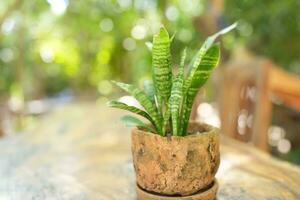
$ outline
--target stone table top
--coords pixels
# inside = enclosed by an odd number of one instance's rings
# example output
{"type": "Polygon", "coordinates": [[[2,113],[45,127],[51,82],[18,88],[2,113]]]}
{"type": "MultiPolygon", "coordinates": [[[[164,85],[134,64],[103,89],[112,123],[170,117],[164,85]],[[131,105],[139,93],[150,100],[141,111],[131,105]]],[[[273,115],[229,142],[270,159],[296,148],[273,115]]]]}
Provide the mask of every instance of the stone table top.
{"type": "MultiPolygon", "coordinates": [[[[69,199],[76,200],[136,200],[134,187],[135,183],[130,148],[130,129],[124,127],[119,120],[125,112],[90,103],[78,103],[58,108],[41,119],[37,128],[30,132],[15,135],[0,139],[0,200],[65,200],[69,199]]],[[[260,151],[249,145],[238,142],[222,136],[221,141],[221,164],[217,176],[220,186],[217,197],[218,200],[300,200],[300,168],[283,161],[278,160],[260,151]]]]}

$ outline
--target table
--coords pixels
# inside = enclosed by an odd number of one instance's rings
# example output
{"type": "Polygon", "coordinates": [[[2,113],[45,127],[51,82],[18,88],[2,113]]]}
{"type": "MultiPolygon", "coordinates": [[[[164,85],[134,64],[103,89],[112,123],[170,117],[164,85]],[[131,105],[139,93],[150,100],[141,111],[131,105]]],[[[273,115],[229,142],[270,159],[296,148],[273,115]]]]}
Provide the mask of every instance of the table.
{"type": "MultiPolygon", "coordinates": [[[[68,199],[77,200],[132,200],[136,199],[134,188],[135,183],[130,150],[130,129],[123,126],[119,119],[125,112],[90,103],[75,103],[63,107],[59,107],[41,119],[39,125],[33,131],[8,137],[0,140],[0,200],[50,200],[54,199],[64,200],[68,199]]],[[[220,185],[217,200],[279,200],[283,199],[294,200],[300,200],[300,168],[274,158],[260,151],[249,145],[238,142],[222,136],[221,141],[221,165],[217,175],[220,185]]]]}

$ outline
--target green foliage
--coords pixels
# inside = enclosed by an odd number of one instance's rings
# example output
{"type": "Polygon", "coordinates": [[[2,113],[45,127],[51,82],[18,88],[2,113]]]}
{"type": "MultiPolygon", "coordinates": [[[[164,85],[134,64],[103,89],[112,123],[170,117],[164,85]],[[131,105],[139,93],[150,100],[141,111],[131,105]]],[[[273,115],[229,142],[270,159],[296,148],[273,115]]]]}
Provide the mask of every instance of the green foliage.
{"type": "Polygon", "coordinates": [[[134,117],[129,115],[126,115],[122,117],[121,120],[126,126],[131,127],[137,127],[141,129],[144,129],[150,132],[155,132],[155,130],[140,120],[134,117]]]}
{"type": "Polygon", "coordinates": [[[169,35],[166,29],[165,28],[161,28],[158,34],[153,37],[152,59],[153,69],[152,67],[153,73],[153,79],[157,96],[159,109],[160,108],[162,108],[162,101],[167,102],[168,99],[170,95],[171,89],[171,82],[172,76],[170,58],[171,60],[170,47],[170,40],[169,35]]]}
{"type": "Polygon", "coordinates": [[[121,109],[126,110],[139,115],[147,119],[153,124],[155,124],[154,120],[152,119],[148,113],[140,109],[133,106],[130,106],[124,103],[116,101],[110,101],[108,104],[108,106],[115,108],[117,108],[121,109]]]}
{"type": "Polygon", "coordinates": [[[116,82],[114,82],[116,85],[122,89],[130,94],[139,101],[139,102],[145,109],[148,113],[154,123],[153,125],[154,125],[159,133],[162,133],[161,116],[159,116],[157,110],[156,106],[155,106],[144,92],[138,88],[132,85],[116,82]]]}
{"type": "Polygon", "coordinates": [[[170,105],[167,103],[166,104],[166,110],[163,117],[163,123],[162,134],[160,135],[165,136],[167,131],[169,127],[169,122],[171,115],[170,105]]]}
{"type": "Polygon", "coordinates": [[[87,94],[92,96],[96,93],[104,100],[115,93],[108,80],[114,79],[139,84],[144,80],[151,78],[151,55],[147,49],[143,47],[146,42],[152,40],[151,32],[157,32],[162,22],[166,25],[171,35],[180,28],[172,42],[172,54],[177,62],[182,48],[189,44],[194,48],[198,42],[202,41],[206,28],[199,28],[199,23],[193,23],[204,14],[207,0],[195,0],[187,2],[183,0],[164,2],[158,0],[148,1],[126,1],[120,0],[116,1],[98,0],[70,1],[37,1],[1,0],[0,5],[0,65],[1,69],[0,92],[2,97],[9,98],[12,85],[16,84],[21,85],[25,101],[51,96],[66,90],[72,90],[77,95],[87,94]],[[175,15],[167,15],[171,9],[175,15]]]}
{"type": "MultiPolygon", "coordinates": [[[[134,86],[117,82],[113,82],[118,86],[130,94],[138,100],[145,110],[143,111],[132,106],[130,107],[125,104],[113,101],[108,104],[112,107],[124,109],[143,116],[148,119],[155,128],[155,131],[151,131],[159,134],[163,136],[169,135],[180,136],[185,136],[188,134],[187,129],[192,106],[193,102],[198,90],[203,86],[218,63],[220,56],[220,52],[219,45],[214,44],[215,39],[219,36],[226,33],[234,28],[237,24],[234,24],[207,38],[204,43],[192,61],[189,66],[189,72],[186,81],[184,77],[184,68],[186,56],[186,50],[183,51],[177,75],[173,77],[170,60],[171,59],[170,50],[170,46],[171,40],[168,33],[165,28],[161,28],[158,34],[154,36],[152,52],[153,58],[153,81],[154,85],[150,84],[152,82],[146,82],[144,86],[146,92],[144,92],[134,86]]],[[[144,127],[143,123],[136,119],[126,117],[126,121],[127,121],[138,126],[144,127]]]]}
{"type": "Polygon", "coordinates": [[[215,45],[208,49],[208,50],[201,58],[201,60],[197,66],[197,67],[193,74],[192,72],[185,83],[184,89],[185,101],[183,105],[183,110],[182,121],[183,119],[182,127],[181,131],[185,130],[188,126],[191,111],[194,99],[199,89],[208,79],[214,68],[218,63],[220,54],[219,51],[219,45],[215,45]]]}
{"type": "Polygon", "coordinates": [[[300,19],[300,0],[271,1],[251,0],[225,0],[225,9],[223,14],[226,21],[233,21],[240,20],[239,25],[237,28],[237,32],[236,37],[252,51],[259,55],[263,55],[270,58],[287,70],[300,74],[300,59],[299,55],[300,49],[300,27],[299,23],[300,19]]]}
{"type": "Polygon", "coordinates": [[[236,27],[236,23],[235,23],[207,38],[189,66],[189,74],[184,86],[184,96],[186,96],[185,101],[183,104],[183,112],[182,116],[183,120],[181,129],[180,133],[187,129],[191,111],[194,99],[200,87],[206,82],[210,75],[213,69],[217,65],[219,58],[219,46],[217,45],[212,46],[214,42],[219,36],[228,32],[236,27]]]}
{"type": "Polygon", "coordinates": [[[180,126],[179,128],[180,122],[179,124],[179,119],[183,97],[183,93],[184,75],[184,65],[186,57],[186,48],[183,52],[181,59],[180,67],[179,68],[178,73],[173,82],[172,89],[171,93],[170,100],[171,117],[172,121],[173,135],[177,136],[180,126]]]}
{"type": "Polygon", "coordinates": [[[155,90],[154,86],[152,82],[148,80],[145,80],[144,83],[144,89],[146,94],[150,100],[154,103],[155,101],[154,97],[155,95],[155,90]]]}

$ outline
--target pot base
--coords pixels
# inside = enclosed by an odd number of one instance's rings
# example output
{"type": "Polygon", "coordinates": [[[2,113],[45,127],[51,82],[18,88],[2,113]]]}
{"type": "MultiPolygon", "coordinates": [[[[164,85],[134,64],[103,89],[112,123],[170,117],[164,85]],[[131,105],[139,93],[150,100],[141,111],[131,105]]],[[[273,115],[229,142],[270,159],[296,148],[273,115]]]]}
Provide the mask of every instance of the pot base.
{"type": "Polygon", "coordinates": [[[213,182],[211,185],[208,189],[204,190],[202,190],[192,195],[186,196],[167,196],[149,192],[141,188],[136,184],[136,189],[138,200],[213,200],[215,199],[218,188],[218,183],[216,179],[215,178],[213,182]]]}

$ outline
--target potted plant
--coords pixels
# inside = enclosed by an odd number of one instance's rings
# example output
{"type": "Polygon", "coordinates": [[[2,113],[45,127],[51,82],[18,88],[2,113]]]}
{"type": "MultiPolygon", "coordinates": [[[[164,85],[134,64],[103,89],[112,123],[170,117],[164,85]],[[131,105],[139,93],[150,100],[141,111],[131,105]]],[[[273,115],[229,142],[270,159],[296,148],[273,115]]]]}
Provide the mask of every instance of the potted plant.
{"type": "Polygon", "coordinates": [[[172,40],[165,28],[161,28],[158,34],[154,36],[151,50],[152,50],[153,65],[152,69],[153,77],[153,83],[147,81],[144,86],[144,91],[132,85],[117,82],[113,82],[134,97],[139,102],[143,109],[138,108],[119,101],[113,101],[109,102],[109,106],[116,108],[123,109],[139,115],[149,120],[148,124],[132,116],[124,116],[121,120],[132,126],[136,126],[132,130],[132,152],[137,184],[136,188],[139,200],[162,199],[214,199],[216,194],[218,185],[214,177],[218,169],[220,161],[219,144],[219,131],[217,128],[204,124],[189,121],[191,111],[194,99],[200,87],[204,85],[211,73],[218,63],[220,55],[219,45],[214,43],[217,37],[229,31],[237,25],[234,24],[207,38],[188,66],[185,74],[186,49],[182,52],[181,60],[177,74],[173,75],[171,64],[170,44],[172,40]]]}

